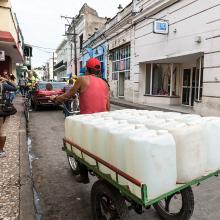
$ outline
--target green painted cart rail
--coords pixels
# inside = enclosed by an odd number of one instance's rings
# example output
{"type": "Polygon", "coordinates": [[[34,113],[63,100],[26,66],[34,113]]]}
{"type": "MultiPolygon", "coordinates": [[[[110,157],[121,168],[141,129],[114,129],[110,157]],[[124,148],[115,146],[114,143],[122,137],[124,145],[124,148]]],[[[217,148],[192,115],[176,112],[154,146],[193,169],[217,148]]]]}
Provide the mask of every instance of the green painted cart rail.
{"type": "Polygon", "coordinates": [[[106,180],[108,182],[119,190],[122,195],[126,197],[140,205],[146,207],[159,202],[160,201],[184,189],[190,187],[188,186],[198,185],[203,181],[208,179],[214,176],[218,176],[220,173],[220,169],[215,172],[210,173],[187,183],[181,184],[177,184],[175,189],[172,190],[156,198],[152,199],[148,199],[147,186],[139,181],[113,166],[100,158],[92,154],[86,150],[74,143],[64,138],[63,143],[64,145],[62,149],[66,152],[68,156],[72,156],[78,161],[88,167],[88,169],[92,171],[99,177],[106,180]],[[118,181],[118,180],[119,175],[120,176],[139,187],[140,187],[141,193],[141,198],[140,198],[135,195],[130,191],[128,186],[120,185],[118,181]],[[101,164],[105,166],[115,172],[116,178],[116,180],[112,179],[110,174],[105,174],[101,172],[99,168],[99,164],[101,164]],[[86,155],[90,157],[96,161],[96,165],[92,165],[85,161],[84,156],[85,155],[86,155]],[[81,153],[81,157],[77,156],[74,152],[74,148],[80,151],[81,153]],[[71,150],[67,148],[67,144],[71,146],[71,150]]]}

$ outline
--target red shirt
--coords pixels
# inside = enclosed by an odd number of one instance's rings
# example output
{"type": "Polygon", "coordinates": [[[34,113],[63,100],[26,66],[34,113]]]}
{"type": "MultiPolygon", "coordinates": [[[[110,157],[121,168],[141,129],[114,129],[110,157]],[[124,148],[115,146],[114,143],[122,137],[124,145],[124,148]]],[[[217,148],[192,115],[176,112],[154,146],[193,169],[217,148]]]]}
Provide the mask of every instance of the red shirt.
{"type": "Polygon", "coordinates": [[[90,114],[98,112],[103,112],[108,111],[107,107],[109,96],[109,90],[107,85],[105,81],[100,78],[90,75],[89,76],[89,80],[90,82],[88,86],[84,92],[80,93],[79,97],[80,103],[80,114],[90,114]]]}

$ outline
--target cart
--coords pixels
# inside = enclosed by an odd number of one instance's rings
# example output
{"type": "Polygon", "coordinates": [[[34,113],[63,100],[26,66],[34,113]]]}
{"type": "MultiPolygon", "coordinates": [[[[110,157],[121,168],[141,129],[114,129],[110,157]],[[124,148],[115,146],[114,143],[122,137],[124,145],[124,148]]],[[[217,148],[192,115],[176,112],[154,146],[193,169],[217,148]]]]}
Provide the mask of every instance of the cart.
{"type": "Polygon", "coordinates": [[[77,162],[83,164],[99,179],[93,184],[91,191],[91,202],[93,218],[95,220],[99,220],[104,219],[108,220],[117,219],[129,219],[129,210],[134,209],[138,214],[142,214],[144,209],[149,209],[152,205],[155,209],[160,217],[165,220],[189,220],[193,214],[194,208],[194,195],[191,187],[194,185],[198,185],[203,181],[209,178],[220,174],[220,170],[203,176],[190,182],[183,184],[177,184],[173,190],[153,199],[148,199],[148,194],[147,185],[144,184],[130,176],[93,154],[72,142],[64,138],[63,141],[64,144],[63,149],[67,154],[68,158],[72,158],[72,169],[74,174],[78,174],[77,162]],[[122,185],[119,184],[119,177],[122,177],[133,184],[140,188],[141,192],[141,198],[138,197],[130,191],[128,186],[122,185]],[[99,170],[100,163],[115,173],[115,181],[110,174],[105,174],[99,170]],[[96,165],[92,165],[84,160],[85,155],[88,156],[96,161],[96,165]],[[80,156],[75,154],[74,150],[80,152],[80,156]]]}

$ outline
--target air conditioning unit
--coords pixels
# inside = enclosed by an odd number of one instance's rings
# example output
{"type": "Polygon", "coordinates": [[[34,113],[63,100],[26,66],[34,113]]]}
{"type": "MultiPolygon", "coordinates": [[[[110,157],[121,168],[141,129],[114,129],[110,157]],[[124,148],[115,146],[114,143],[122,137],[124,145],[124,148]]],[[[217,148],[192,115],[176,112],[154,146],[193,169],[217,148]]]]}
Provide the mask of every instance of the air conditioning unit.
{"type": "Polygon", "coordinates": [[[0,61],[5,61],[5,51],[0,50],[0,61]]]}

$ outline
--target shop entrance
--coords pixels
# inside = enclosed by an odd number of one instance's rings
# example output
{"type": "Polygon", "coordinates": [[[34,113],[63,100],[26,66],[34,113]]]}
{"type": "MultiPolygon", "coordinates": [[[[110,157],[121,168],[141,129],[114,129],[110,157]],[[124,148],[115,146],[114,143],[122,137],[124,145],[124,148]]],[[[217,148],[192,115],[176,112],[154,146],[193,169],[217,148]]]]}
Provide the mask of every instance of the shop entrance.
{"type": "Polygon", "coordinates": [[[201,88],[202,82],[202,77],[201,77],[199,68],[194,67],[192,68],[188,68],[183,70],[183,76],[182,95],[182,104],[185,105],[189,106],[193,106],[195,100],[199,100],[202,94],[202,86],[201,88]]]}
{"type": "Polygon", "coordinates": [[[124,87],[125,79],[125,73],[123,72],[119,72],[118,88],[118,97],[124,97],[124,89],[125,85],[124,87]]]}
{"type": "Polygon", "coordinates": [[[0,61],[0,74],[3,74],[4,71],[7,71],[9,75],[11,72],[11,58],[7,56],[5,57],[5,61],[0,61]]]}

